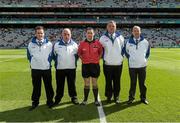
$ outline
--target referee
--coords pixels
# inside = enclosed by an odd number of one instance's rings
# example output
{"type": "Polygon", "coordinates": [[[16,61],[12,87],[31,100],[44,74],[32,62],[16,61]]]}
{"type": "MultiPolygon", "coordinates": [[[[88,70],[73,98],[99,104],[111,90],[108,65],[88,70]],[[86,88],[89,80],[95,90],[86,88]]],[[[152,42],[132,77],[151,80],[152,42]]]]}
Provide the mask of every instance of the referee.
{"type": "Polygon", "coordinates": [[[134,103],[133,102],[135,98],[135,95],[137,79],[138,77],[139,83],[140,94],[141,102],[143,102],[144,104],[148,104],[148,102],[146,98],[146,93],[147,89],[145,85],[146,73],[146,71],[147,61],[150,54],[150,46],[148,42],[141,34],[141,28],[138,26],[134,26],[132,31],[132,35],[127,43],[126,42],[125,48],[125,52],[127,59],[128,57],[129,69],[129,73],[131,82],[130,84],[129,97],[128,104],[134,103]]]}
{"type": "Polygon", "coordinates": [[[94,36],[95,34],[93,28],[89,27],[86,30],[86,39],[80,43],[78,50],[78,54],[82,62],[82,75],[84,79],[84,99],[81,105],[85,105],[87,104],[88,96],[90,90],[90,86],[91,82],[92,82],[94,98],[95,101],[94,102],[96,106],[100,106],[100,104],[98,100],[98,89],[97,80],[100,74],[100,70],[99,61],[102,55],[102,46],[99,41],[100,40],[94,39],[94,36]]]}
{"type": "Polygon", "coordinates": [[[39,105],[39,101],[41,93],[41,82],[43,78],[46,94],[47,100],[46,104],[47,104],[49,108],[51,108],[53,104],[53,98],[54,94],[52,86],[51,66],[52,54],[52,45],[44,35],[44,28],[41,26],[37,26],[35,29],[35,36],[29,44],[27,50],[27,56],[30,63],[32,80],[33,87],[32,98],[32,105],[30,109],[29,109],[30,111],[34,109],[39,105]]]}
{"type": "Polygon", "coordinates": [[[114,100],[116,104],[118,104],[120,103],[119,99],[120,87],[120,80],[122,71],[122,67],[124,51],[123,46],[124,48],[124,39],[122,35],[120,33],[116,32],[116,22],[114,21],[110,21],[107,25],[107,31],[102,37],[101,35],[100,41],[104,49],[104,53],[103,58],[104,62],[103,67],[106,83],[105,90],[105,95],[107,98],[107,103],[110,103],[111,101],[112,96],[114,95],[114,100]]]}

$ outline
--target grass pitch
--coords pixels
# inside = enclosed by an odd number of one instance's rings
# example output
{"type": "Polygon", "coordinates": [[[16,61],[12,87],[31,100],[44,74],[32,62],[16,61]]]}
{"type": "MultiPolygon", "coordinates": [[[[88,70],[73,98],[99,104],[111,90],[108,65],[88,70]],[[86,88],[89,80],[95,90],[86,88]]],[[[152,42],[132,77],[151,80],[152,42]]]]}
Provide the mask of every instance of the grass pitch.
{"type": "MultiPolygon", "coordinates": [[[[104,89],[105,85],[103,71],[101,66],[101,75],[98,81],[99,88],[99,92],[107,122],[132,122],[136,121],[143,122],[164,122],[162,121],[171,122],[180,122],[180,54],[180,49],[152,49],[147,69],[147,77],[146,81],[147,89],[147,98],[149,101],[150,105],[145,105],[139,102],[139,88],[137,83],[136,102],[131,105],[127,105],[126,102],[128,98],[128,94],[130,83],[128,71],[127,60],[125,59],[123,66],[123,71],[121,81],[121,89],[120,96],[121,104],[117,105],[113,103],[109,104],[105,103],[104,89]]],[[[67,83],[65,89],[65,93],[61,103],[59,106],[53,109],[49,109],[45,104],[46,100],[45,95],[44,86],[42,86],[42,92],[41,96],[40,105],[36,110],[30,112],[28,109],[31,104],[31,97],[32,89],[31,76],[30,71],[29,64],[26,58],[26,50],[6,50],[2,49],[4,50],[0,50],[0,122],[9,122],[14,121],[18,122],[21,121],[25,122],[36,121],[44,121],[75,122],[99,122],[99,117],[98,112],[96,107],[93,103],[94,99],[93,98],[92,90],[91,89],[88,102],[88,105],[86,106],[75,105],[71,104],[67,89],[67,83]]],[[[76,83],[78,98],[81,103],[83,96],[83,80],[81,76],[81,65],[80,60],[78,63],[76,83]]],[[[54,66],[52,71],[53,79],[54,92],[56,88],[55,81],[55,73],[54,66]]]]}

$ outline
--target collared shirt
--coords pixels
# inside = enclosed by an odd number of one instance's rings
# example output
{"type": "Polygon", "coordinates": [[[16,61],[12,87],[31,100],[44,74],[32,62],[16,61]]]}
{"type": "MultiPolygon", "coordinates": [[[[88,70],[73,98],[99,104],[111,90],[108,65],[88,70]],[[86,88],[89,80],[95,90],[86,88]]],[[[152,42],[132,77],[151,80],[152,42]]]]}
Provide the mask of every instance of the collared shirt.
{"type": "Polygon", "coordinates": [[[71,39],[67,41],[64,41],[62,38],[63,43],[65,44],[69,44],[71,40],[71,39]]]}
{"type": "Polygon", "coordinates": [[[136,45],[136,49],[138,49],[138,44],[140,41],[140,36],[137,40],[134,36],[133,39],[135,41],[136,45]]]}
{"type": "Polygon", "coordinates": [[[44,39],[40,40],[36,39],[37,44],[41,46],[44,42],[44,39]]]}
{"type": "Polygon", "coordinates": [[[108,33],[109,37],[112,37],[114,41],[116,35],[115,34],[115,33],[112,34],[108,33]]]}
{"type": "Polygon", "coordinates": [[[133,39],[134,41],[138,41],[139,43],[140,39],[140,36],[138,39],[134,38],[133,39]]]}
{"type": "Polygon", "coordinates": [[[43,44],[44,40],[45,39],[40,40],[36,39],[36,42],[42,42],[43,44]]]}

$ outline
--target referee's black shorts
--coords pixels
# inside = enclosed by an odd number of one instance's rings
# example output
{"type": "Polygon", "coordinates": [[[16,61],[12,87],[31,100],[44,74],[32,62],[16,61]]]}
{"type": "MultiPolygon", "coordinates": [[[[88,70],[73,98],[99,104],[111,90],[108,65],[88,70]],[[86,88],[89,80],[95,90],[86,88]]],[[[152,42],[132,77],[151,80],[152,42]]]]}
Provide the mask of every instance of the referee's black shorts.
{"type": "Polygon", "coordinates": [[[100,68],[99,64],[82,64],[82,77],[85,78],[93,77],[94,78],[98,78],[100,74],[100,68]]]}

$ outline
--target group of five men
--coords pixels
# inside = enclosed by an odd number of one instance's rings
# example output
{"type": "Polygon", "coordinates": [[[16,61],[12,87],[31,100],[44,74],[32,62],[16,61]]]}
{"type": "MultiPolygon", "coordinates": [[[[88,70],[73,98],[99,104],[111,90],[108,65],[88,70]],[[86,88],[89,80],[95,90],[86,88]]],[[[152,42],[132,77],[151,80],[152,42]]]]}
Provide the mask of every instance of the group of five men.
{"type": "Polygon", "coordinates": [[[120,80],[122,71],[124,54],[128,60],[130,80],[131,80],[129,94],[129,99],[126,103],[130,104],[134,101],[136,88],[137,77],[139,81],[140,93],[141,102],[148,104],[148,101],[146,99],[146,88],[145,84],[147,60],[149,56],[150,52],[150,46],[148,42],[141,34],[141,28],[138,26],[134,26],[132,31],[132,35],[126,43],[122,35],[116,31],[116,21],[110,21],[107,25],[107,32],[98,39],[94,38],[95,33],[92,27],[86,28],[86,39],[82,41],[78,45],[72,40],[71,36],[71,32],[69,28],[63,29],[62,34],[62,38],[56,42],[53,46],[44,35],[44,28],[41,26],[37,26],[35,29],[35,36],[29,44],[27,50],[27,56],[30,63],[32,79],[33,88],[32,97],[32,105],[30,109],[31,110],[35,109],[39,104],[39,100],[41,93],[41,79],[43,79],[45,87],[47,101],[46,103],[50,108],[59,104],[64,94],[64,89],[65,79],[67,79],[68,91],[69,95],[73,104],[79,104],[77,97],[76,87],[75,85],[76,77],[76,73],[77,59],[80,58],[82,62],[82,76],[84,80],[84,98],[81,105],[86,105],[87,103],[91,82],[93,91],[95,103],[96,106],[100,106],[98,99],[98,89],[97,80],[100,74],[100,67],[99,62],[102,57],[103,59],[103,70],[105,77],[106,84],[105,87],[105,95],[107,98],[107,103],[111,103],[111,98],[113,97],[116,104],[120,103],[119,99],[120,89],[120,80]],[[56,76],[56,91],[55,102],[53,101],[54,93],[52,86],[51,65],[52,58],[55,62],[56,76]]]}

